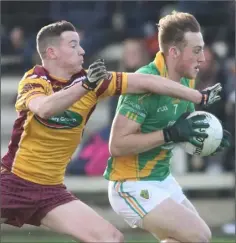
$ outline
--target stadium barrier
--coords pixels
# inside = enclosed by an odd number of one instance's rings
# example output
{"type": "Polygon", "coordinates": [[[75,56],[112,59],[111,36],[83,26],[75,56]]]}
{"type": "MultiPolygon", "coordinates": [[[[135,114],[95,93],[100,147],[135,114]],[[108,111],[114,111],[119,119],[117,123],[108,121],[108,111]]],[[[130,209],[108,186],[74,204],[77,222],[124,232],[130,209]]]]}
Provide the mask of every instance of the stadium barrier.
{"type": "MultiPolygon", "coordinates": [[[[212,190],[229,189],[233,189],[235,185],[235,178],[233,173],[211,174],[213,175],[201,173],[187,173],[189,174],[179,176],[175,176],[176,180],[177,180],[184,190],[212,190]]],[[[69,191],[76,192],[76,193],[83,192],[103,192],[107,190],[108,181],[101,177],[95,177],[73,176],[69,176],[65,178],[65,183],[69,191]]]]}

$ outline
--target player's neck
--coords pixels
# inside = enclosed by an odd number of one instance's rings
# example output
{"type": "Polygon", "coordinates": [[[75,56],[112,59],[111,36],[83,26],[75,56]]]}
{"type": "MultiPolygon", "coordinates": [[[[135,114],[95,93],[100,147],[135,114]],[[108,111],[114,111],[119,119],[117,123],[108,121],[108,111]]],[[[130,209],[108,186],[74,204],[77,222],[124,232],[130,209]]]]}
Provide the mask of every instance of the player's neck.
{"type": "Polygon", "coordinates": [[[72,75],[67,72],[65,72],[65,70],[49,62],[45,61],[44,62],[43,60],[42,65],[49,73],[51,75],[54,77],[57,77],[59,79],[69,80],[70,79],[72,75]]]}
{"type": "Polygon", "coordinates": [[[168,73],[168,78],[174,81],[179,82],[180,82],[181,78],[181,77],[175,70],[175,63],[167,57],[165,57],[165,60],[168,73]]]}

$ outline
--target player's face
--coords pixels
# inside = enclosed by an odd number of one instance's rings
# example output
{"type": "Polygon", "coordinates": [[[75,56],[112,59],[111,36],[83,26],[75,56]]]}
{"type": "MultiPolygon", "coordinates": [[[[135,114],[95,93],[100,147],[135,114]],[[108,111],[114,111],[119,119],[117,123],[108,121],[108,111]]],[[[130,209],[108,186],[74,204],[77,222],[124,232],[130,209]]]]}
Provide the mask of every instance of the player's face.
{"type": "Polygon", "coordinates": [[[201,33],[199,32],[186,32],[185,35],[186,46],[180,51],[177,62],[176,71],[183,77],[185,77],[191,79],[195,79],[199,71],[200,65],[201,63],[205,61],[204,50],[203,52],[204,44],[203,37],[201,33]]]}
{"type": "Polygon", "coordinates": [[[60,42],[56,49],[57,62],[59,66],[63,68],[72,74],[78,72],[82,69],[83,59],[84,61],[83,55],[84,57],[85,52],[81,46],[80,45],[80,39],[78,33],[73,31],[66,31],[61,34],[60,42]]]}

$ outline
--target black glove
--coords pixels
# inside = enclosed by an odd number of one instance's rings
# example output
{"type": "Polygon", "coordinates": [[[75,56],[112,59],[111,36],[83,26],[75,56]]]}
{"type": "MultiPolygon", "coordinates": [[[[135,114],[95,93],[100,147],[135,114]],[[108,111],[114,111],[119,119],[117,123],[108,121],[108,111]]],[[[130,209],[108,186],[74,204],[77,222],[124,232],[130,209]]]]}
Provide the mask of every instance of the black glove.
{"type": "Polygon", "coordinates": [[[221,98],[222,97],[218,94],[221,92],[222,88],[220,83],[218,83],[211,87],[209,87],[207,88],[201,91],[200,91],[202,95],[202,99],[200,105],[202,108],[206,108],[216,102],[220,100],[221,98]]]}
{"type": "Polygon", "coordinates": [[[201,147],[202,143],[195,138],[200,138],[204,139],[208,137],[208,135],[204,132],[199,132],[194,129],[201,129],[208,128],[209,124],[205,121],[205,115],[199,115],[186,119],[190,114],[190,112],[185,112],[187,113],[182,114],[178,119],[173,125],[163,129],[163,131],[164,139],[166,143],[171,142],[177,143],[180,142],[189,142],[193,144],[194,146],[201,147]]]}
{"type": "Polygon", "coordinates": [[[229,148],[231,146],[232,136],[228,131],[224,129],[223,132],[223,137],[221,141],[221,143],[217,149],[212,155],[214,155],[219,152],[223,151],[225,148],[229,148]]]}
{"type": "Polygon", "coordinates": [[[82,81],[82,85],[85,89],[90,90],[94,90],[102,80],[107,79],[109,78],[109,74],[106,69],[104,61],[104,59],[99,59],[97,60],[89,66],[87,73],[87,77],[86,79],[82,81]]]}

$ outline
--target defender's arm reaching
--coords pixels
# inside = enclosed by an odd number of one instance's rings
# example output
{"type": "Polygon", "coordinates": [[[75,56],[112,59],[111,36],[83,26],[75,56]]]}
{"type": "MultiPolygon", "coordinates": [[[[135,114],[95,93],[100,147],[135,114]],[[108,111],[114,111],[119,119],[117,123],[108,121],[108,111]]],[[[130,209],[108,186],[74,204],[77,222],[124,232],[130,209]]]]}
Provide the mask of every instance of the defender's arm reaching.
{"type": "Polygon", "coordinates": [[[128,84],[127,93],[138,93],[149,92],[173,97],[185,100],[190,101],[196,104],[200,104],[202,107],[206,107],[212,104],[221,99],[219,94],[222,89],[221,84],[219,83],[202,91],[198,91],[194,89],[189,88],[176,82],[160,76],[147,74],[135,73],[127,73],[128,80],[128,84]]]}

